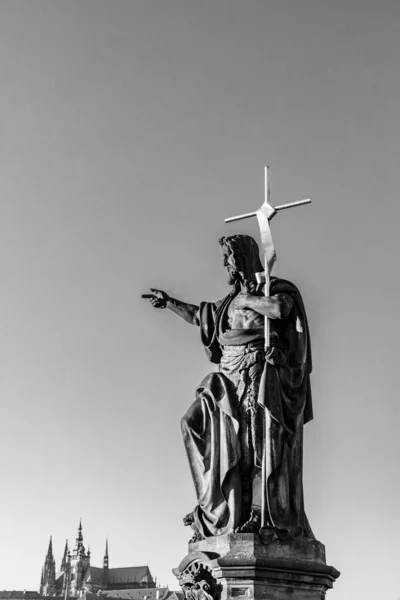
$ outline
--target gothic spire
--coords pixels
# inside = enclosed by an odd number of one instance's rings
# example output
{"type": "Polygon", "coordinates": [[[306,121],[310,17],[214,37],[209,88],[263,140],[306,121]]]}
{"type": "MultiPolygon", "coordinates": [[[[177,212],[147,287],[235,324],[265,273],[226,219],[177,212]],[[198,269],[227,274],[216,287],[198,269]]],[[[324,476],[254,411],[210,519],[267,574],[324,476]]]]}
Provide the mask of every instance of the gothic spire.
{"type": "Polygon", "coordinates": [[[66,540],[66,542],[63,557],[61,562],[61,566],[60,569],[63,573],[66,570],[68,558],[68,540],[66,540]]]}
{"type": "Polygon", "coordinates": [[[82,527],[82,523],[80,518],[80,520],[78,530],[78,536],[77,540],[81,542],[83,542],[82,527]]]}
{"type": "Polygon", "coordinates": [[[107,570],[109,565],[108,546],[108,538],[106,538],[106,542],[105,551],[103,562],[103,569],[106,570],[107,570]]]}
{"type": "Polygon", "coordinates": [[[42,571],[40,593],[43,595],[54,595],[55,591],[55,579],[56,575],[55,568],[55,562],[53,554],[52,542],[52,538],[50,535],[50,540],[46,556],[44,565],[42,571]]]}
{"type": "Polygon", "coordinates": [[[76,539],[75,551],[80,554],[84,553],[85,549],[83,545],[83,544],[82,523],[80,518],[78,532],[76,539]]]}
{"type": "Polygon", "coordinates": [[[52,536],[50,536],[49,546],[48,548],[47,557],[45,558],[49,559],[54,560],[53,556],[52,541],[52,536]]]}

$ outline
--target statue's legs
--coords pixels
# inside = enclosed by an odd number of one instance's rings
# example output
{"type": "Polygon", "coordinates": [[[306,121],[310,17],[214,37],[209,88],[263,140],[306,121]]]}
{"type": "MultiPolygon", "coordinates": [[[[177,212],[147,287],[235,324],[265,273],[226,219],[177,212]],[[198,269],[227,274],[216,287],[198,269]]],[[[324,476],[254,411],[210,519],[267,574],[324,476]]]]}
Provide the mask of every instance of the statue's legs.
{"type": "Polygon", "coordinates": [[[258,347],[253,350],[247,346],[237,346],[228,351],[225,346],[220,371],[207,376],[197,389],[196,399],[182,420],[182,432],[198,500],[198,505],[191,516],[184,521],[192,526],[205,537],[236,531],[257,532],[261,525],[261,470],[263,458],[263,410],[258,403],[259,386],[264,364],[264,351],[258,347]]]}
{"type": "Polygon", "coordinates": [[[205,537],[232,532],[241,521],[241,487],[239,463],[240,455],[238,436],[239,429],[236,404],[230,383],[222,373],[212,373],[203,380],[197,391],[197,398],[182,419],[181,424],[183,438],[196,491],[198,503],[193,512],[193,520],[188,516],[185,520],[185,524],[191,524],[196,531],[205,537]]]}

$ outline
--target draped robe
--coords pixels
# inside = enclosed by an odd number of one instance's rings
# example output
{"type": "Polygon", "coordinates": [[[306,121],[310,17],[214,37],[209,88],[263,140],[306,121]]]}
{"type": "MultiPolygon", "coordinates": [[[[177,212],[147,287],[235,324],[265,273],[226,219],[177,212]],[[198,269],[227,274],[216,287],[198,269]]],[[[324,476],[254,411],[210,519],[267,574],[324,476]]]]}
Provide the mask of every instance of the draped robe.
{"type": "Polygon", "coordinates": [[[241,461],[244,448],[241,438],[239,380],[252,380],[252,389],[257,391],[256,410],[257,448],[253,448],[255,465],[261,469],[262,477],[261,523],[263,528],[273,530],[280,538],[310,533],[304,511],[302,481],[302,444],[303,424],[312,419],[312,408],[309,376],[312,367],[309,334],[305,309],[298,289],[286,280],[271,277],[270,296],[288,295],[291,299],[291,308],[286,318],[270,320],[271,336],[270,347],[279,349],[278,361],[268,362],[270,354],[263,351],[263,330],[228,330],[226,324],[228,307],[239,291],[235,289],[219,303],[201,302],[199,311],[201,338],[209,360],[219,365],[219,371],[207,375],[196,390],[196,399],[181,421],[182,433],[197,496],[198,504],[194,511],[194,523],[198,531],[206,537],[232,532],[242,523],[242,498],[241,461]],[[226,365],[232,364],[228,353],[236,350],[239,355],[237,373],[242,377],[233,377],[226,365]]]}

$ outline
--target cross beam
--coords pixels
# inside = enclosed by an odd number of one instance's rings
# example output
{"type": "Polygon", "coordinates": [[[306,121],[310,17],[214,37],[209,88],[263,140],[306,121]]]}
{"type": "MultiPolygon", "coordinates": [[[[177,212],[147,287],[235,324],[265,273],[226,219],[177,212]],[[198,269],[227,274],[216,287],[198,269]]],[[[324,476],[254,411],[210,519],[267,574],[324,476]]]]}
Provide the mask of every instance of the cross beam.
{"type": "MultiPolygon", "coordinates": [[[[265,170],[265,196],[264,205],[267,204],[270,206],[270,167],[266,165],[265,170]]],[[[298,201],[272,207],[275,212],[282,210],[289,208],[311,203],[311,199],[309,198],[298,201]]],[[[252,217],[257,216],[257,212],[252,212],[236,216],[225,219],[225,223],[228,223],[249,218],[252,217]]],[[[269,218],[272,218],[277,213],[275,213],[269,218]]]]}
{"type": "MultiPolygon", "coordinates": [[[[306,204],[311,203],[311,198],[298,201],[282,205],[274,206],[273,208],[276,212],[281,210],[306,204]]],[[[257,215],[257,212],[250,212],[252,213],[247,213],[239,215],[225,219],[225,223],[228,223],[253,217],[257,215]]]]}

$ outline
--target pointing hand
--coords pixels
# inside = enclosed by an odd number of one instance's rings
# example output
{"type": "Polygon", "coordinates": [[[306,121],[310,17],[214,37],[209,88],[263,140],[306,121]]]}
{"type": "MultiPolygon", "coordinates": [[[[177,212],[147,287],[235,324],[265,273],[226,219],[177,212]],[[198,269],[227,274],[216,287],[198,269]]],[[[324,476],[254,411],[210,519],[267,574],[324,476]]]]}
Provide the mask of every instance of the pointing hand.
{"type": "Polygon", "coordinates": [[[150,288],[151,294],[142,294],[141,298],[148,299],[151,305],[156,308],[166,308],[169,297],[167,293],[161,290],[153,289],[155,288],[150,288]]]}

